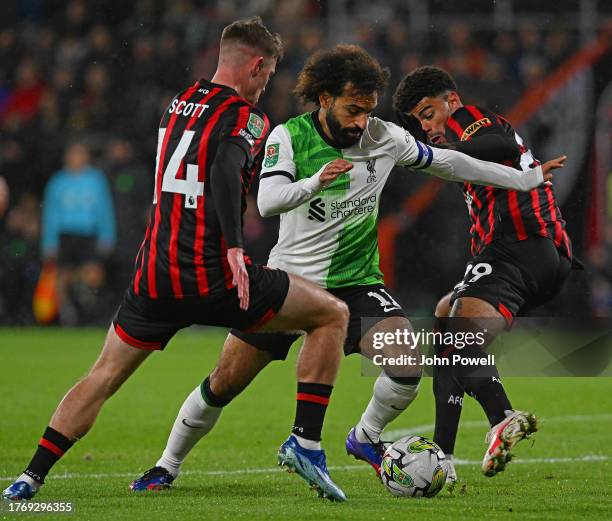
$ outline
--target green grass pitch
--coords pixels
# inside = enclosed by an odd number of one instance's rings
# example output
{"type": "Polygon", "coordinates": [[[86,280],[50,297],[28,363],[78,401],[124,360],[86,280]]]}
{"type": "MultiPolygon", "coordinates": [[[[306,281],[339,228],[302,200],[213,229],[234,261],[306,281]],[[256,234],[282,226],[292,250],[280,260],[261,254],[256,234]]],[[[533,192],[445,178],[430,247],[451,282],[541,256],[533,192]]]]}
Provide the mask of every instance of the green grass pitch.
{"type": "MultiPolygon", "coordinates": [[[[240,519],[257,520],[363,520],[436,519],[609,519],[612,513],[612,378],[543,379],[507,378],[505,384],[516,407],[534,411],[543,421],[534,443],[522,441],[508,470],[492,479],[481,476],[478,464],[484,451],[485,418],[476,403],[466,399],[456,454],[466,462],[458,467],[463,490],[450,497],[445,491],[433,499],[396,499],[386,492],[367,465],[350,458],[344,453],[344,438],[369,400],[373,379],[360,376],[359,357],[346,358],[333,394],[323,434],[332,476],[344,489],[349,499],[345,504],[334,504],[318,499],[299,478],[276,469],[276,451],[289,432],[294,410],[295,378],[295,351],[289,361],[272,364],[223,414],[217,426],[192,453],[173,489],[159,493],[130,493],[128,483],[156,461],[182,400],[213,367],[225,332],[218,330],[187,330],[174,338],[165,353],[154,353],[103,410],[93,430],[53,469],[37,501],[73,501],[77,513],[54,518],[98,520],[240,519]]],[[[96,357],[104,335],[102,330],[0,329],[0,487],[4,488],[25,467],[53,410],[65,391],[86,371],[96,357]]],[[[413,429],[424,436],[432,436],[433,404],[430,379],[424,380],[419,398],[389,429],[395,432],[413,429]]],[[[0,519],[18,519],[29,515],[7,513],[4,506],[0,519]]]]}

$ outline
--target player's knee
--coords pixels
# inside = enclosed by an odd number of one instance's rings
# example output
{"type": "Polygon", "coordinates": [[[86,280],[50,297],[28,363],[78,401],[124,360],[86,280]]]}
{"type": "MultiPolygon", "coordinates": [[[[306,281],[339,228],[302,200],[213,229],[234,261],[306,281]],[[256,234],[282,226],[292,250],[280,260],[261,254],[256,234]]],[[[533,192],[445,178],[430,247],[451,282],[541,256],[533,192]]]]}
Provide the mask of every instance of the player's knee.
{"type": "Polygon", "coordinates": [[[216,400],[215,399],[216,404],[223,404],[222,406],[229,404],[244,388],[230,382],[224,382],[212,392],[216,400]]]}
{"type": "Polygon", "coordinates": [[[350,313],[347,304],[340,299],[334,298],[332,305],[333,310],[334,322],[335,322],[344,329],[346,329],[350,313]]]}
{"type": "Polygon", "coordinates": [[[215,403],[215,405],[224,406],[228,404],[244,389],[244,385],[237,381],[235,371],[227,368],[221,368],[217,366],[210,375],[208,379],[209,383],[205,390],[209,402],[215,403]]]}
{"type": "Polygon", "coordinates": [[[435,317],[440,318],[449,317],[451,310],[450,300],[451,302],[452,293],[449,293],[440,299],[437,304],[435,310],[435,317]]]}

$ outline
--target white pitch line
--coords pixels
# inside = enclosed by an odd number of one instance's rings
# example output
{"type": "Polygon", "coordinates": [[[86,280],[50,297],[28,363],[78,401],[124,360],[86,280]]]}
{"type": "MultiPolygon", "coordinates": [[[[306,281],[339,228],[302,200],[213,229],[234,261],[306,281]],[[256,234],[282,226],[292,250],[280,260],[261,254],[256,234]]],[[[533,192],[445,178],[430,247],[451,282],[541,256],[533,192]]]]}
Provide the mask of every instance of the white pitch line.
{"type": "MultiPolygon", "coordinates": [[[[601,462],[610,460],[610,456],[600,455],[586,455],[578,458],[545,458],[513,459],[513,463],[526,464],[541,464],[597,461],[601,462]]],[[[213,470],[209,471],[199,470],[187,470],[180,473],[183,475],[195,475],[208,476],[254,474],[270,474],[278,472],[278,468],[248,468],[237,470],[213,470]]],[[[550,422],[558,422],[601,421],[612,420],[612,414],[600,414],[598,415],[574,415],[550,417],[545,417],[541,419],[543,423],[550,422]]],[[[75,473],[69,473],[53,475],[51,479],[78,479],[82,478],[89,479],[123,477],[136,477],[136,472],[122,472],[120,473],[93,473],[89,474],[75,473]]],[[[397,439],[408,435],[433,430],[434,424],[424,424],[415,426],[409,429],[399,429],[385,432],[384,436],[391,439],[397,439]]],[[[330,466],[328,470],[344,470],[348,471],[371,470],[371,466],[363,465],[330,466]]],[[[465,428],[488,426],[487,421],[464,421],[460,425],[465,428]]],[[[455,459],[454,464],[459,465],[481,465],[481,461],[455,459]]],[[[16,476],[2,476],[0,481],[11,480],[16,476]]]]}
{"type": "MultiPolygon", "coordinates": [[[[606,462],[612,459],[610,456],[602,455],[586,455],[581,457],[551,458],[512,459],[512,464],[543,464],[564,463],[587,462],[606,462]]],[[[213,470],[209,471],[201,470],[188,470],[181,472],[181,475],[208,476],[219,476],[259,474],[271,474],[279,472],[279,467],[274,468],[250,468],[238,470],[213,470]]],[[[93,473],[89,474],[81,473],[69,473],[52,475],[51,479],[98,479],[102,478],[137,477],[137,472],[122,472],[120,473],[93,473]]],[[[365,464],[360,465],[331,466],[327,468],[332,471],[371,471],[371,467],[365,464]]],[[[476,460],[464,460],[458,459],[454,461],[455,465],[468,466],[480,466],[482,461],[476,460]]],[[[15,479],[15,476],[2,476],[0,481],[15,479]]]]}
{"type": "MultiPolygon", "coordinates": [[[[612,414],[599,414],[597,415],[574,415],[547,417],[542,417],[538,420],[544,425],[548,423],[567,422],[577,422],[588,421],[593,422],[612,421],[612,414]]],[[[424,424],[408,428],[398,429],[393,430],[383,433],[383,439],[396,440],[402,437],[434,430],[435,424],[424,424]]],[[[482,420],[462,421],[459,428],[472,428],[489,427],[488,421],[482,420]]]]}

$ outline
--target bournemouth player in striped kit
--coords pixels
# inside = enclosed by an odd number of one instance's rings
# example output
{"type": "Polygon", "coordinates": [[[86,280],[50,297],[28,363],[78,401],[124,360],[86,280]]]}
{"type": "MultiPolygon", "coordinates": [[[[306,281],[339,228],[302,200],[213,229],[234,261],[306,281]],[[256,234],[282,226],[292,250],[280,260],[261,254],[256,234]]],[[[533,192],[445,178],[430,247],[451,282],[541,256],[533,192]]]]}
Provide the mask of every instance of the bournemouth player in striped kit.
{"type": "MultiPolygon", "coordinates": [[[[473,258],[468,262],[463,280],[456,285],[453,291],[441,299],[436,308],[437,329],[478,326],[474,319],[485,317],[489,340],[497,333],[511,325],[514,316],[544,303],[560,291],[572,268],[571,244],[551,184],[545,183],[527,193],[465,183],[463,189],[471,223],[471,251],[473,258]],[[447,317],[460,317],[465,320],[446,321],[447,317]]],[[[508,121],[501,116],[480,107],[462,104],[455,82],[447,72],[436,67],[426,66],[412,71],[401,81],[394,95],[394,107],[402,125],[417,137],[438,147],[457,150],[480,159],[501,163],[525,170],[539,164],[508,121]]],[[[537,430],[537,422],[533,414],[514,410],[501,383],[497,369],[493,366],[465,369],[449,366],[435,366],[434,371],[434,392],[436,400],[436,425],[434,439],[449,457],[450,465],[448,480],[454,485],[456,478],[452,458],[465,391],[478,400],[487,415],[491,428],[487,436],[488,447],[481,467],[487,477],[503,470],[511,456],[510,451],[516,443],[537,430]]],[[[452,347],[438,353],[447,357],[451,352],[474,358],[484,356],[480,347],[455,351],[452,347]]]]}
{"type": "MultiPolygon", "coordinates": [[[[324,416],[341,358],[348,317],[347,305],[305,279],[281,271],[253,265],[243,252],[242,223],[246,193],[261,160],[261,152],[270,128],[267,117],[255,106],[283,53],[280,38],[267,30],[258,17],[232,23],[222,31],[218,68],[211,81],[201,80],[178,94],[165,111],[159,129],[153,205],[149,226],[136,260],[133,278],[109,330],[102,352],[87,376],[69,391],[55,412],[26,471],[2,493],[7,500],[31,499],[38,491],[50,469],[74,443],[90,430],[103,404],[154,350],[162,350],[178,330],[196,323],[244,330],[303,330],[307,333],[297,366],[298,387],[296,413],[292,439],[304,438],[303,444],[319,442],[324,416]]],[[[302,450],[299,445],[286,465],[309,469],[307,479],[327,498],[345,500],[343,492],[329,479],[323,450],[302,450]]],[[[193,397],[193,407],[221,407],[224,403],[225,383],[211,374],[193,397]]],[[[218,363],[235,374],[248,375],[252,367],[258,367],[259,352],[253,349],[237,359],[218,363]]],[[[161,472],[153,486],[163,487],[166,476],[161,472]]]]}

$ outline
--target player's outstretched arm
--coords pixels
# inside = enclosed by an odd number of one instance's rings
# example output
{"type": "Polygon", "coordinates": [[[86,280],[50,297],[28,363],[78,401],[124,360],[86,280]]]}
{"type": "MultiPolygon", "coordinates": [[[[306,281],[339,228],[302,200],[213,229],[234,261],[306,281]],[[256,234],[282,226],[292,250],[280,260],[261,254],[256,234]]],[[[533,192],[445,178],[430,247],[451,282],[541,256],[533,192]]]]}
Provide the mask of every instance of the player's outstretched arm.
{"type": "Polygon", "coordinates": [[[423,169],[429,173],[450,181],[465,181],[476,184],[488,185],[500,188],[522,191],[530,191],[545,181],[549,181],[552,177],[552,170],[563,166],[565,155],[546,163],[546,172],[543,165],[524,171],[519,170],[499,164],[476,159],[456,151],[439,149],[434,151],[431,165],[423,169]]]}
{"type": "Polygon", "coordinates": [[[272,171],[264,173],[261,177],[258,194],[258,207],[262,216],[267,217],[287,212],[301,205],[311,199],[313,195],[320,191],[341,175],[354,167],[351,163],[343,159],[337,159],[326,164],[315,174],[310,178],[294,181],[290,173],[283,171],[272,171]]]}
{"type": "Polygon", "coordinates": [[[386,128],[393,138],[396,146],[396,164],[412,169],[423,170],[428,173],[449,181],[466,182],[505,189],[521,191],[529,191],[546,181],[552,179],[552,170],[562,167],[566,157],[562,156],[540,166],[524,171],[517,170],[513,168],[496,163],[479,160],[453,150],[434,148],[415,140],[410,133],[394,124],[386,122],[386,128]]]}

